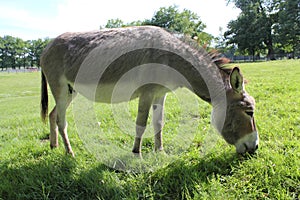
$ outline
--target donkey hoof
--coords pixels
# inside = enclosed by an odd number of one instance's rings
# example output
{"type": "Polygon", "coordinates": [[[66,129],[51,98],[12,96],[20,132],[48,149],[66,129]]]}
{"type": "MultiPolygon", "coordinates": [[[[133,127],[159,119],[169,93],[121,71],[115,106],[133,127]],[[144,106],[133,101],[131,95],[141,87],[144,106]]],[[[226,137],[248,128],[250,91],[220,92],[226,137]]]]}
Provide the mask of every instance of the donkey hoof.
{"type": "Polygon", "coordinates": [[[162,147],[158,147],[160,148],[155,148],[155,152],[159,152],[158,153],[160,152],[164,152],[164,148],[162,147]]]}
{"type": "Polygon", "coordinates": [[[50,144],[50,148],[53,149],[57,148],[59,145],[57,144],[54,145],[50,144]]]}
{"type": "Polygon", "coordinates": [[[73,151],[67,151],[66,154],[68,155],[72,155],[70,156],[75,157],[75,155],[73,151]]]}
{"type": "Polygon", "coordinates": [[[167,153],[163,150],[165,149],[158,149],[160,150],[155,150],[155,154],[156,153],[160,155],[167,155],[167,153]]]}
{"type": "Polygon", "coordinates": [[[134,157],[139,158],[143,159],[142,158],[142,155],[140,151],[135,151],[133,150],[132,152],[134,157]]]}

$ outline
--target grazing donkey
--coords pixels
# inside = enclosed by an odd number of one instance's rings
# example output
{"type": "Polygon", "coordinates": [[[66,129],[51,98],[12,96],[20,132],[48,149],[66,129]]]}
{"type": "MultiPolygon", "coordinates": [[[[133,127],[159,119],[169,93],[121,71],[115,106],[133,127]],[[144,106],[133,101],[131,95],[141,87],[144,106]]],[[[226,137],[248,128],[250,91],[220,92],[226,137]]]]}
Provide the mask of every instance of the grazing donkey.
{"type": "Polygon", "coordinates": [[[56,105],[49,114],[50,128],[50,148],[58,147],[58,131],[62,137],[66,151],[74,156],[67,133],[66,110],[75,95],[79,93],[92,101],[110,103],[124,102],[139,97],[138,112],[136,122],[136,135],[133,148],[133,153],[141,153],[142,134],[144,133],[150,108],[153,107],[153,121],[155,136],[155,150],[163,150],[162,142],[163,112],[166,93],[179,87],[187,87],[199,97],[213,106],[212,121],[227,142],[234,145],[238,153],[253,153],[258,147],[259,139],[254,120],[254,99],[245,92],[243,78],[238,67],[231,69],[225,69],[221,65],[225,63],[225,59],[221,58],[215,53],[208,53],[201,48],[194,47],[190,42],[180,39],[178,35],[172,34],[160,28],[151,26],[142,26],[77,33],[66,33],[59,36],[46,47],[41,58],[42,74],[41,101],[41,117],[45,121],[48,111],[48,104],[47,81],[52,92],[56,105]],[[114,94],[116,85],[121,78],[132,71],[132,76],[121,84],[121,92],[114,94]],[[173,71],[182,76],[187,81],[183,81],[173,71]]]}

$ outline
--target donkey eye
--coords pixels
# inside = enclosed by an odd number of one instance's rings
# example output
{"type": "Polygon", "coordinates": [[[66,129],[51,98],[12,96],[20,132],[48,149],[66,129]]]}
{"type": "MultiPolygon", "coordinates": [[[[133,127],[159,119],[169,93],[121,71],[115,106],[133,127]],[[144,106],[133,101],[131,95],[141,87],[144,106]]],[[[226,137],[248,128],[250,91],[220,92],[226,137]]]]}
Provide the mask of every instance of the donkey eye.
{"type": "Polygon", "coordinates": [[[254,114],[254,112],[252,111],[245,111],[247,115],[251,117],[252,118],[254,114]]]}

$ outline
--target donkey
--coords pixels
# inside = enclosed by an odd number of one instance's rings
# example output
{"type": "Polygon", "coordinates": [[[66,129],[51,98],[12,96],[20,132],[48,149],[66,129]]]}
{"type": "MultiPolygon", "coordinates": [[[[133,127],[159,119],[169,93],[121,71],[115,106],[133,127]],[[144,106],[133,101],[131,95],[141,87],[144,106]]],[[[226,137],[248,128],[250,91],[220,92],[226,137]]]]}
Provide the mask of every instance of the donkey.
{"type": "Polygon", "coordinates": [[[259,138],[254,119],[255,100],[245,91],[243,77],[238,67],[231,69],[222,67],[226,60],[215,53],[208,53],[203,49],[194,45],[189,41],[158,27],[150,26],[142,26],[112,29],[106,29],[98,31],[71,33],[65,33],[57,37],[45,48],[41,57],[41,64],[42,68],[41,75],[41,116],[44,122],[48,114],[48,101],[47,82],[52,92],[56,105],[49,114],[50,130],[50,148],[58,147],[58,132],[62,137],[66,152],[74,156],[67,133],[66,110],[74,97],[78,93],[95,102],[113,103],[124,102],[139,97],[138,110],[136,121],[136,135],[132,151],[137,154],[141,154],[142,138],[146,126],[150,108],[153,108],[153,122],[155,138],[154,143],[156,152],[163,150],[162,135],[164,108],[165,98],[167,93],[179,87],[186,87],[206,102],[212,105],[213,109],[212,116],[212,122],[228,144],[235,145],[237,153],[243,154],[247,152],[252,153],[258,148],[259,138]],[[117,83],[128,74],[132,74],[120,84],[117,83]],[[122,89],[115,89],[118,85],[122,89]]]}

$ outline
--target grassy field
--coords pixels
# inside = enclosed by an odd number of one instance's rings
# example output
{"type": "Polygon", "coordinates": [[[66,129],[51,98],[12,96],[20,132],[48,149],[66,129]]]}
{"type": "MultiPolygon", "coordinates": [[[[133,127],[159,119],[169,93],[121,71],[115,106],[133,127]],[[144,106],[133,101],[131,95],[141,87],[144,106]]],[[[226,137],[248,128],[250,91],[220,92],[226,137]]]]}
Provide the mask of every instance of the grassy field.
{"type": "MultiPolygon", "coordinates": [[[[60,138],[61,147],[50,151],[48,137],[49,132],[48,125],[43,124],[40,119],[40,73],[0,74],[0,199],[223,199],[299,199],[300,191],[300,60],[292,61],[278,61],[240,64],[242,71],[248,82],[246,89],[256,100],[256,121],[260,134],[260,145],[258,153],[252,157],[241,157],[236,154],[233,146],[229,146],[217,135],[212,132],[209,124],[211,107],[207,104],[199,100],[199,107],[195,129],[197,133],[187,149],[177,156],[172,157],[171,161],[152,170],[137,173],[130,171],[125,172],[113,169],[102,163],[87,149],[77,132],[71,107],[68,111],[69,135],[76,157],[72,158],[66,155],[60,138]]],[[[110,139],[115,140],[115,144],[130,150],[134,137],[122,134],[115,122],[109,105],[96,105],[99,110],[97,117],[101,123],[100,127],[105,131],[115,132],[110,139]]],[[[164,129],[166,150],[172,143],[172,133],[176,132],[180,120],[176,117],[181,111],[177,108],[178,102],[176,96],[170,94],[166,103],[166,125],[164,129]]],[[[151,152],[153,144],[152,137],[146,137],[143,146],[143,152],[151,152]]],[[[136,101],[130,104],[130,110],[136,109],[136,101]]],[[[50,107],[54,104],[51,98],[50,107]]]]}

